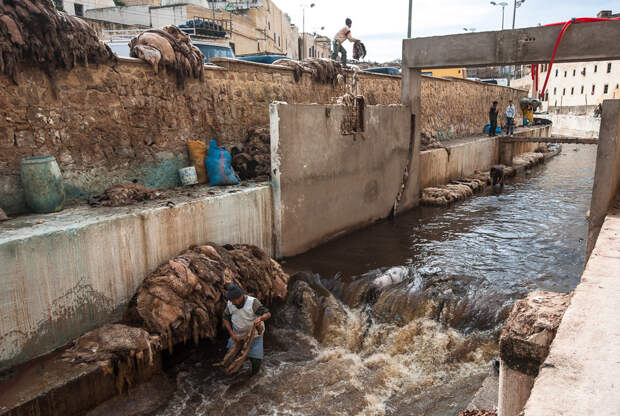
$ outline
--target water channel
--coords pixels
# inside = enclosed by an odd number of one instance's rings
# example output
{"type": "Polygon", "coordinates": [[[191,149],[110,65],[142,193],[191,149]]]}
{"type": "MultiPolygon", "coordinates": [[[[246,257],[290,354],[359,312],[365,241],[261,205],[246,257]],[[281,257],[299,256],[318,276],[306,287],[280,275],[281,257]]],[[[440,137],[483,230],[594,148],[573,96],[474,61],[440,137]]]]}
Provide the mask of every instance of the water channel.
{"type": "Polygon", "coordinates": [[[338,239],[283,263],[288,272],[310,271],[316,274],[297,275],[286,305],[275,311],[265,339],[266,355],[261,373],[250,380],[247,367],[239,375],[228,377],[210,366],[224,354],[223,347],[190,349],[183,359],[168,363],[167,374],[173,391],[163,407],[152,414],[169,416],[194,415],[455,415],[464,408],[489,372],[492,359],[497,356],[497,336],[513,302],[536,289],[564,292],[574,289],[583,271],[587,229],[586,216],[589,208],[596,153],[596,146],[565,145],[562,153],[545,164],[509,181],[501,193],[488,192],[449,208],[421,208],[338,239]]]}

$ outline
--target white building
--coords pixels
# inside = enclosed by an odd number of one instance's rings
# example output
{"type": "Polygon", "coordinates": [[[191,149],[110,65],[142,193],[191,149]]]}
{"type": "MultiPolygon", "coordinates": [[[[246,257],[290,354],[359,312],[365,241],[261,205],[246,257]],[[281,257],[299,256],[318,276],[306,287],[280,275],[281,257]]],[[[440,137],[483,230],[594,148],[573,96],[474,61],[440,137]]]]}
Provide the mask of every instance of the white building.
{"type": "MultiPolygon", "coordinates": [[[[549,75],[549,80],[543,98],[543,108],[550,111],[575,112],[588,112],[605,99],[620,98],[620,61],[605,61],[581,63],[570,63],[554,64],[549,75]]],[[[522,78],[514,80],[510,85],[518,88],[529,89],[529,96],[536,96],[536,91],[533,91],[533,82],[529,73],[522,78]]],[[[540,65],[539,69],[538,92],[542,90],[543,85],[549,71],[549,65],[540,65]]]]}
{"type": "Polygon", "coordinates": [[[81,17],[85,16],[86,10],[109,7],[113,7],[116,5],[114,0],[53,0],[57,8],[65,12],[70,15],[80,16],[81,17]]]}

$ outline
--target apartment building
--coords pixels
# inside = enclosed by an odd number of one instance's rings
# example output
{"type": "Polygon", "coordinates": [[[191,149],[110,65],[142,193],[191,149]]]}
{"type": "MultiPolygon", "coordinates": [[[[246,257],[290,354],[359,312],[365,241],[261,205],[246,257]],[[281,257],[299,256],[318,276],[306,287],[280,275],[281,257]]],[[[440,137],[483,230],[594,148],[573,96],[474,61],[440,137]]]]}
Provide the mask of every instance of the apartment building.
{"type": "Polygon", "coordinates": [[[53,0],[54,3],[59,10],[63,11],[68,14],[81,17],[85,16],[87,10],[100,8],[113,7],[116,5],[114,0],[53,0]]]}

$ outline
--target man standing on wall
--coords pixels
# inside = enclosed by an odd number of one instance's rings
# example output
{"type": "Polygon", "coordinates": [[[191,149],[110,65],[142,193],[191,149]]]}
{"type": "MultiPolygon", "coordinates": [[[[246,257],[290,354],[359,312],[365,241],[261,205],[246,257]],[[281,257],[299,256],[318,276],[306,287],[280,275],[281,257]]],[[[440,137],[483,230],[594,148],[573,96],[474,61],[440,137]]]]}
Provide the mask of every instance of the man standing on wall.
{"type": "Polygon", "coordinates": [[[516,109],[514,105],[512,100],[510,100],[508,106],[506,110],[506,117],[507,121],[506,128],[506,134],[509,135],[513,135],[514,133],[514,121],[516,114],[516,109]]]}
{"type": "Polygon", "coordinates": [[[252,367],[251,376],[257,374],[260,369],[263,357],[263,349],[264,321],[271,317],[271,313],[261,303],[258,299],[244,294],[241,288],[235,285],[231,285],[227,288],[226,299],[228,300],[223,317],[223,324],[230,335],[227,346],[228,349],[232,347],[233,343],[242,340],[255,325],[259,329],[259,333],[254,340],[248,354],[252,367]]]}
{"type": "Polygon", "coordinates": [[[494,101],[489,111],[489,119],[490,123],[489,136],[495,136],[496,134],[498,111],[497,106],[498,102],[494,101]]]}
{"type": "Polygon", "coordinates": [[[339,52],[341,55],[341,62],[343,66],[346,66],[347,60],[347,54],[345,49],[342,45],[347,38],[351,42],[357,43],[361,41],[352,37],[351,32],[352,20],[348,17],[345,22],[345,27],[344,27],[334,35],[333,50],[331,57],[332,60],[337,60],[339,52]]]}

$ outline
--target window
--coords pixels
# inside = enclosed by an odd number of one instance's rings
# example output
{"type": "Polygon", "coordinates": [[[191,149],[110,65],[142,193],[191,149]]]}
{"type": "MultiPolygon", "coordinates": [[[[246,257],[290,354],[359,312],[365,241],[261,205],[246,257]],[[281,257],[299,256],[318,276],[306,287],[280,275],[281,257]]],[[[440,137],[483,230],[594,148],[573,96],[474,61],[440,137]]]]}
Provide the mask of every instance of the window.
{"type": "Polygon", "coordinates": [[[585,94],[584,93],[584,86],[582,86],[581,89],[581,95],[585,94]]]}
{"type": "Polygon", "coordinates": [[[281,46],[281,39],[279,35],[278,38],[278,46],[281,46]]]}
{"type": "Polygon", "coordinates": [[[566,95],[566,90],[564,87],[563,92],[563,96],[566,95]]]}
{"type": "Polygon", "coordinates": [[[603,93],[606,94],[608,93],[609,87],[608,89],[608,84],[606,84],[604,85],[604,89],[603,93]]]}
{"type": "Polygon", "coordinates": [[[270,30],[271,29],[270,24],[270,22],[268,22],[268,30],[270,30]]]}
{"type": "Polygon", "coordinates": [[[576,76],[576,69],[574,69],[573,72],[573,77],[576,76]]]}
{"type": "Polygon", "coordinates": [[[82,4],[76,3],[74,5],[74,11],[76,16],[83,17],[84,15],[84,7],[82,4]]]}
{"type": "Polygon", "coordinates": [[[259,53],[260,51],[260,42],[257,42],[257,49],[259,53]]]}
{"type": "Polygon", "coordinates": [[[595,85],[592,85],[592,87],[591,94],[594,95],[595,93],[595,85]]]}
{"type": "Polygon", "coordinates": [[[564,77],[567,77],[567,71],[564,72],[564,77]]]}
{"type": "Polygon", "coordinates": [[[607,73],[611,73],[612,63],[608,63],[607,68],[607,73]]]}
{"type": "Polygon", "coordinates": [[[582,76],[583,74],[585,76],[587,72],[585,67],[584,67],[582,72],[582,76]]]}
{"type": "Polygon", "coordinates": [[[574,87],[571,87],[571,95],[574,95],[574,87]]]}
{"type": "Polygon", "coordinates": [[[548,90],[545,94],[545,98],[544,101],[548,101],[549,99],[549,93],[548,90]]]}
{"type": "Polygon", "coordinates": [[[559,71],[557,68],[556,71],[555,76],[558,77],[559,71]]]}
{"type": "Polygon", "coordinates": [[[594,73],[598,72],[597,71],[597,65],[595,65],[594,68],[594,73]]]}
{"type": "Polygon", "coordinates": [[[557,88],[554,87],[553,94],[556,95],[557,95],[557,88]]]}
{"type": "Polygon", "coordinates": [[[554,104],[554,107],[557,107],[557,99],[554,104]]]}

